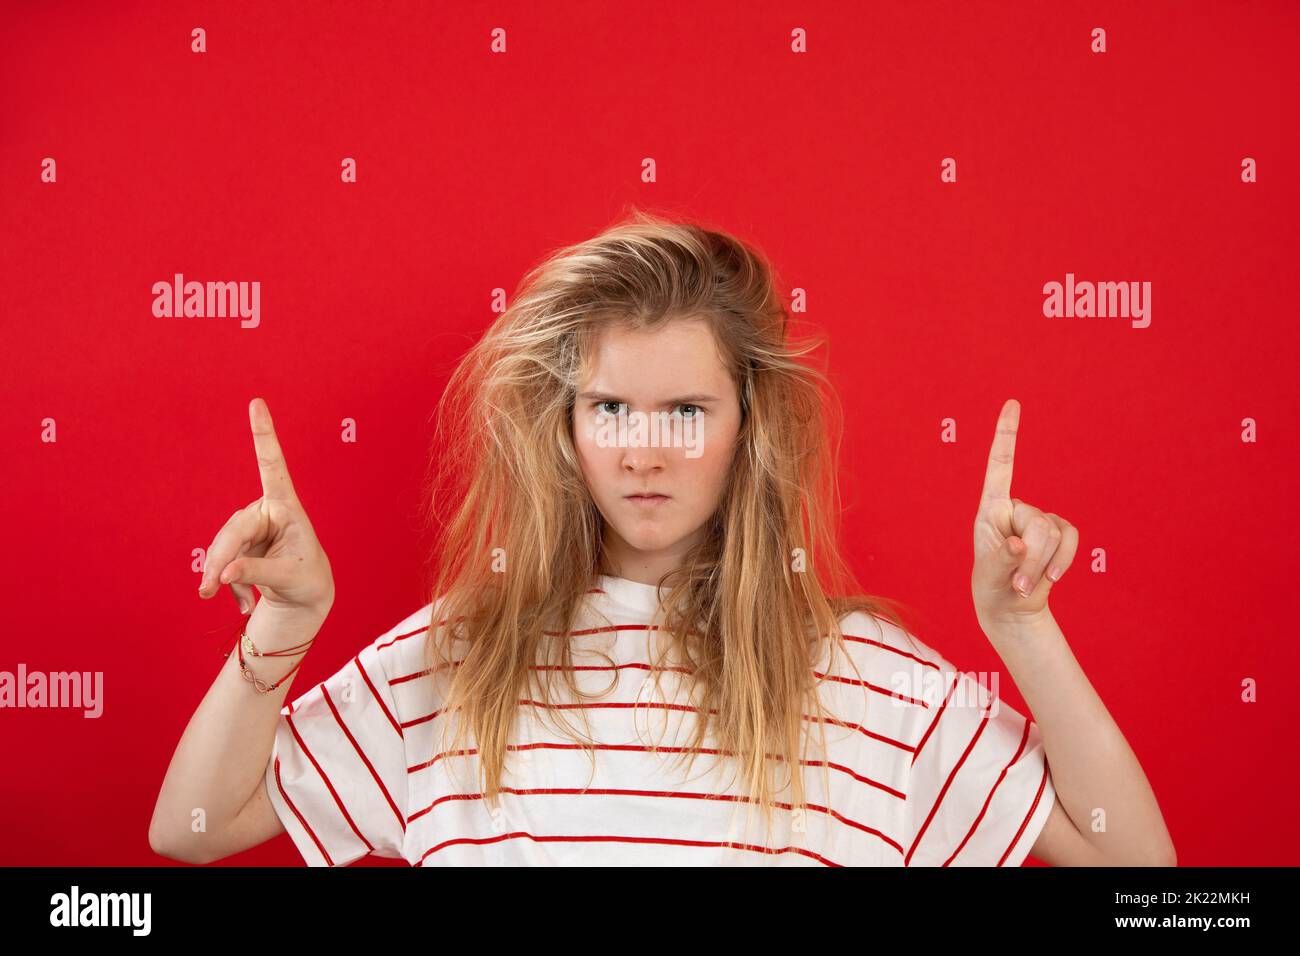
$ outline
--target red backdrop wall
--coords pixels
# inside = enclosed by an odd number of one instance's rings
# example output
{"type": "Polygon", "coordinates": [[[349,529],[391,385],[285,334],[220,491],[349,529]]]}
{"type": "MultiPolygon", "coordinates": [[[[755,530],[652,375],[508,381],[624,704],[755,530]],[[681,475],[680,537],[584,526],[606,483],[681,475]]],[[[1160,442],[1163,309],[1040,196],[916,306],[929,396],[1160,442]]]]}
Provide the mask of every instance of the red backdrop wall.
{"type": "MultiPolygon", "coordinates": [[[[1051,597],[1056,620],[1150,776],[1184,865],[1300,863],[1295,794],[1295,610],[1297,81],[1300,8],[1291,3],[741,4],[586,3],[6,4],[0,39],[0,255],[3,272],[4,622],[0,669],[103,671],[104,711],[97,720],[66,709],[1,709],[0,864],[154,864],[146,831],[162,776],[184,726],[217,672],[238,614],[231,594],[200,602],[194,560],[232,511],[261,495],[246,412],[253,395],[267,398],[298,490],[333,564],[338,600],[290,695],[333,673],[362,645],[426,602],[421,497],[433,408],[453,361],[493,318],[490,300],[549,249],[596,234],[631,204],[722,226],[759,245],[808,300],[804,320],[825,329],[847,419],[841,480],[850,557],[869,588],[922,611],[921,636],[966,670],[1000,669],[970,607],[971,528],[998,408],[1011,396],[1023,406],[1012,493],[1079,526],[1081,554],[1051,597]],[[152,285],[178,273],[200,281],[260,281],[261,321],[154,317],[152,285]],[[1151,283],[1150,320],[1045,317],[1043,285],[1076,280],[1151,283]],[[357,182],[341,181],[343,158],[356,158],[357,182]],[[193,28],[206,30],[207,52],[191,52],[193,28]],[[493,29],[506,30],[507,52],[491,52],[493,29]],[[357,442],[341,441],[343,419],[357,422],[357,442]]],[[[286,836],[228,862],[301,863],[286,836]]]]}

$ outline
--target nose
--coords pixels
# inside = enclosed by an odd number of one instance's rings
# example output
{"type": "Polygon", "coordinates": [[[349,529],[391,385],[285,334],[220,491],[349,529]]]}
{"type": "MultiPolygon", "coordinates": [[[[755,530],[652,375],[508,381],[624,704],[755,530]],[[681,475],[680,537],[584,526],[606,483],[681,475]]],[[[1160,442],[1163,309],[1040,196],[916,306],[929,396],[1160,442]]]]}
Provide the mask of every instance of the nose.
{"type": "Polygon", "coordinates": [[[663,470],[663,454],[661,449],[651,446],[627,448],[622,458],[622,467],[627,472],[638,475],[659,473],[663,470]]]}

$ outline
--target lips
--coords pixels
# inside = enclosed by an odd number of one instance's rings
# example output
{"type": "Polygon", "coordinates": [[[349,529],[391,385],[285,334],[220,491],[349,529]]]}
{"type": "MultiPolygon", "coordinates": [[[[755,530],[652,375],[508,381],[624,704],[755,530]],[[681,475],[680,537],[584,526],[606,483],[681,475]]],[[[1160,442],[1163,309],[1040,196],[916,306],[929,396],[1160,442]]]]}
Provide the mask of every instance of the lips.
{"type": "Polygon", "coordinates": [[[669,496],[658,494],[638,494],[634,495],[625,496],[625,500],[638,505],[647,506],[652,506],[659,505],[669,500],[669,496]]]}

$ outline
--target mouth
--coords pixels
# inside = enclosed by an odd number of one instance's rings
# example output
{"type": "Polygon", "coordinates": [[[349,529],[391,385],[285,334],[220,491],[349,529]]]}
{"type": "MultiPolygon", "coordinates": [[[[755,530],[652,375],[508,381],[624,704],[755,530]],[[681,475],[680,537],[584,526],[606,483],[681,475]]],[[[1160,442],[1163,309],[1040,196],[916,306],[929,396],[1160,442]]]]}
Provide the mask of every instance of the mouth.
{"type": "Polygon", "coordinates": [[[642,507],[652,507],[660,505],[669,500],[669,496],[658,494],[637,494],[633,495],[625,496],[625,500],[642,507]]]}

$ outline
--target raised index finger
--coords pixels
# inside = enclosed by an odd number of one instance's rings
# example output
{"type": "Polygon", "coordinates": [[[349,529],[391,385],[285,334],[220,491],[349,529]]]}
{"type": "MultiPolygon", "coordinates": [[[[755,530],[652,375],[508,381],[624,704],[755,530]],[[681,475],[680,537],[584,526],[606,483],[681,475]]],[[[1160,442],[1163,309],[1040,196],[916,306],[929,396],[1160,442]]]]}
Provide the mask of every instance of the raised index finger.
{"type": "Polygon", "coordinates": [[[981,503],[996,499],[1008,499],[1010,495],[1016,439],[1018,429],[1020,406],[1016,399],[1008,399],[1001,410],[990,449],[981,503]]]}
{"type": "Polygon", "coordinates": [[[280,445],[276,436],[268,406],[262,398],[255,398],[250,402],[249,416],[264,497],[271,499],[290,500],[296,497],[280,445]]]}

